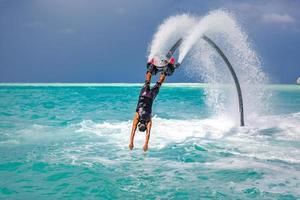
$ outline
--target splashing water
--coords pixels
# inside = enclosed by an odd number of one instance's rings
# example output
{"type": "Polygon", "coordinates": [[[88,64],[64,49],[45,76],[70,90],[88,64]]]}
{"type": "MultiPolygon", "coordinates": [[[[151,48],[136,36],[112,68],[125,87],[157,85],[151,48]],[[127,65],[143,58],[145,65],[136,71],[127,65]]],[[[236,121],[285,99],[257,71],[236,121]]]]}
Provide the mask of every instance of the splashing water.
{"type": "Polygon", "coordinates": [[[267,83],[267,77],[261,69],[261,63],[256,53],[252,48],[247,35],[242,29],[235,18],[233,14],[225,10],[216,10],[203,17],[198,17],[186,15],[177,15],[169,18],[162,23],[154,37],[150,47],[149,59],[155,55],[163,54],[178,38],[183,37],[183,42],[179,50],[178,61],[179,63],[183,62],[183,67],[187,76],[193,76],[212,85],[206,89],[206,104],[218,115],[225,115],[237,121],[239,115],[237,93],[230,73],[222,59],[214,49],[202,39],[203,34],[209,36],[223,51],[233,66],[239,79],[243,94],[245,115],[246,119],[253,118],[260,114],[268,109],[268,98],[264,90],[261,85],[267,83]],[[220,84],[226,84],[226,90],[220,88],[220,84]]]}
{"type": "Polygon", "coordinates": [[[248,120],[247,126],[242,128],[235,127],[229,118],[219,118],[212,115],[209,108],[204,104],[204,91],[209,86],[205,84],[165,84],[153,107],[154,113],[149,152],[144,155],[142,149],[145,139],[145,133],[136,132],[134,151],[129,151],[127,147],[132,126],[131,119],[135,111],[136,101],[142,84],[50,84],[6,85],[0,84],[0,195],[0,199],[33,199],[46,196],[52,199],[136,199],[188,199],[232,199],[300,199],[300,128],[300,88],[295,85],[285,86],[267,86],[275,95],[276,113],[266,116],[260,116],[252,120],[248,120]]]}
{"type": "Polygon", "coordinates": [[[151,44],[149,49],[149,53],[148,60],[149,60],[155,56],[158,56],[165,55],[173,44],[179,39],[177,38],[184,38],[190,32],[192,27],[194,27],[197,22],[195,17],[193,17],[187,14],[182,14],[184,15],[178,15],[167,18],[158,28],[158,29],[154,36],[151,44]]]}
{"type": "Polygon", "coordinates": [[[127,150],[137,98],[143,84],[0,84],[0,199],[33,199],[37,198],[62,199],[222,199],[300,199],[300,88],[295,85],[260,85],[267,81],[261,69],[259,60],[250,45],[247,36],[238,25],[234,17],[226,11],[217,10],[202,18],[193,17],[188,15],[178,15],[167,19],[158,30],[150,47],[150,56],[160,54],[181,36],[185,39],[177,57],[185,62],[182,67],[188,75],[193,74],[211,84],[165,84],[153,106],[153,125],[148,153],[144,154],[142,150],[146,134],[137,132],[133,151],[127,150]],[[201,40],[201,34],[206,34],[220,46],[234,67],[242,85],[246,109],[246,128],[234,127],[237,120],[233,115],[238,112],[235,90],[231,75],[219,56],[208,44],[201,40]],[[254,106],[264,103],[262,87],[273,93],[272,104],[275,109],[266,115],[253,118],[249,114],[259,114],[260,109],[254,106]],[[232,118],[225,116],[216,116],[211,107],[220,115],[233,108],[232,118]],[[231,83],[224,86],[221,83],[231,83]]]}

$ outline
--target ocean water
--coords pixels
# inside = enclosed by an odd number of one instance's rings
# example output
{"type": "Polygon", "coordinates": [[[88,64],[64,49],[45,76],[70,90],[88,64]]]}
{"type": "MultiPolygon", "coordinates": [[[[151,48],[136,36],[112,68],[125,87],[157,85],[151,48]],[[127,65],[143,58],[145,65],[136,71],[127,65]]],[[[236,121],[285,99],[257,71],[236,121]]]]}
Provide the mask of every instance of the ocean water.
{"type": "Polygon", "coordinates": [[[0,199],[300,199],[300,86],[292,85],[267,85],[266,90],[270,95],[268,112],[258,114],[254,117],[246,117],[246,127],[238,127],[238,119],[217,113],[206,103],[206,91],[208,84],[165,84],[161,89],[160,93],[153,106],[153,127],[148,152],[144,153],[142,149],[145,133],[136,132],[134,151],[128,151],[129,135],[141,84],[1,84],[0,89],[0,199]]]}

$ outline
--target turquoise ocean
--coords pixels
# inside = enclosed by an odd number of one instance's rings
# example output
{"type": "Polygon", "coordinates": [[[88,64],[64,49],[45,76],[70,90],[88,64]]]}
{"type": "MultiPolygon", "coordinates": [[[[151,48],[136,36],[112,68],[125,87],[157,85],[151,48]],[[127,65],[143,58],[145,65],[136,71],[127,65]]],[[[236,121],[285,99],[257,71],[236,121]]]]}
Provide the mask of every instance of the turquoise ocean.
{"type": "Polygon", "coordinates": [[[133,152],[128,149],[130,131],[141,84],[0,84],[0,199],[177,199],[300,199],[300,85],[270,85],[264,86],[270,94],[268,111],[249,118],[246,112],[246,127],[238,127],[239,118],[228,118],[215,113],[206,102],[205,84],[164,84],[153,106],[153,127],[148,152],[144,153],[142,149],[145,133],[137,132],[133,152]]]}

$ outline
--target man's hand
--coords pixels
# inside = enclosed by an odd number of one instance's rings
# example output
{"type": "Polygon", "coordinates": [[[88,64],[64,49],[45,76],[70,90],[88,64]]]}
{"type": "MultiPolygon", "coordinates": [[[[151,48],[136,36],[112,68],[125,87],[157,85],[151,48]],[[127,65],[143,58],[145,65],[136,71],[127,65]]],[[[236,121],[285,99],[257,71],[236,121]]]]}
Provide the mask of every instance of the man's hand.
{"type": "Polygon", "coordinates": [[[162,73],[166,75],[166,76],[170,76],[174,73],[175,69],[175,66],[173,64],[169,64],[165,67],[164,68],[162,73]]]}
{"type": "Polygon", "coordinates": [[[134,146],[131,142],[129,145],[129,149],[132,150],[134,146]]]}
{"type": "Polygon", "coordinates": [[[137,126],[139,119],[139,115],[136,111],[136,113],[133,120],[132,128],[131,132],[129,145],[129,149],[132,150],[134,146],[133,143],[134,145],[134,138],[137,126]]]}
{"type": "Polygon", "coordinates": [[[144,152],[146,152],[148,149],[148,144],[145,144],[143,147],[144,152]]]}

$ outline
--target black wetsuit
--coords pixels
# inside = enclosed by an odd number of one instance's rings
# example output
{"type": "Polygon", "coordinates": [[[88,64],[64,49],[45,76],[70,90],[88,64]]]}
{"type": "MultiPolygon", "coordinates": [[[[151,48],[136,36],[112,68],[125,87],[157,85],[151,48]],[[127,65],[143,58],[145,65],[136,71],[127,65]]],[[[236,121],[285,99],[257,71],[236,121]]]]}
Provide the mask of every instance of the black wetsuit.
{"type": "Polygon", "coordinates": [[[150,82],[147,82],[147,80],[141,90],[139,97],[138,103],[137,105],[136,112],[138,112],[139,116],[139,121],[142,122],[149,122],[151,118],[152,108],[152,104],[159,91],[161,85],[158,81],[155,85],[155,86],[150,89],[150,82]]]}

